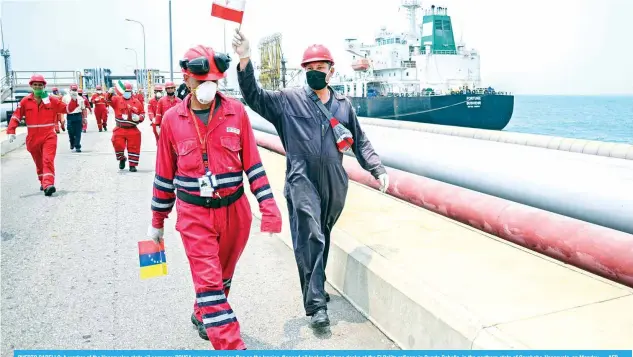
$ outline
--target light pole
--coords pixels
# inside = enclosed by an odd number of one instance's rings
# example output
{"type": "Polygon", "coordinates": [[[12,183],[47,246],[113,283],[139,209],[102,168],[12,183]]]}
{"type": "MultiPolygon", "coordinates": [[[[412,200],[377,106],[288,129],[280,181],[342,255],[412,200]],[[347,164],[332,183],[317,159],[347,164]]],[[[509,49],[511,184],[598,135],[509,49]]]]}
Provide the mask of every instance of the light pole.
{"type": "Polygon", "coordinates": [[[173,75],[173,57],[172,36],[172,13],[171,0],[169,0],[169,41],[170,47],[169,45],[170,51],[170,79],[173,83],[174,78],[173,75]]]}
{"type": "Polygon", "coordinates": [[[147,83],[145,83],[147,76],[146,55],[146,42],[144,26],[142,23],[136,20],[129,19],[125,19],[125,21],[138,23],[142,27],[143,37],[143,59],[144,65],[143,82],[143,87],[145,90],[145,96],[147,96],[147,88],[149,87],[146,87],[147,83]]]}
{"type": "MultiPolygon", "coordinates": [[[[133,51],[135,55],[136,61],[136,69],[140,68],[139,67],[138,64],[138,58],[137,51],[135,49],[129,48],[126,47],[125,50],[133,51]]],[[[142,75],[141,73],[141,77],[142,79],[142,75]]],[[[137,79],[138,81],[138,76],[137,79]]]]}

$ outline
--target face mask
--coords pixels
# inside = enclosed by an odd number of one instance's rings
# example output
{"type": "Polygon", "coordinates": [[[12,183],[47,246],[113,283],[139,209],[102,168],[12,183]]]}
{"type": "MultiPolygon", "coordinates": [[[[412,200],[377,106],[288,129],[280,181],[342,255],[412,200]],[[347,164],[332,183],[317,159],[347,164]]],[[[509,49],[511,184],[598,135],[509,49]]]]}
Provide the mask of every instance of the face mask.
{"type": "Polygon", "coordinates": [[[125,92],[124,91],[123,96],[125,99],[130,99],[132,94],[131,92],[125,92]]]}
{"type": "Polygon", "coordinates": [[[100,90],[96,91],[96,94],[102,94],[102,92],[103,91],[100,90]]]}
{"type": "Polygon", "coordinates": [[[160,92],[156,92],[158,93],[155,93],[156,98],[158,98],[162,97],[162,93],[160,92]]]}
{"type": "Polygon", "coordinates": [[[205,105],[211,103],[215,97],[217,90],[217,84],[212,81],[205,81],[198,86],[195,90],[195,95],[197,99],[201,104],[205,105]]]}
{"type": "Polygon", "coordinates": [[[307,82],[310,87],[311,88],[315,90],[320,90],[326,87],[327,85],[326,78],[327,74],[323,72],[315,70],[311,70],[306,72],[306,78],[307,82]]]}
{"type": "Polygon", "coordinates": [[[55,95],[59,95],[59,92],[58,91],[54,91],[53,94],[55,95]]]}
{"type": "Polygon", "coordinates": [[[167,92],[167,95],[170,96],[174,96],[175,94],[175,92],[167,92]]]}
{"type": "Polygon", "coordinates": [[[35,97],[41,98],[43,94],[44,90],[42,89],[34,89],[33,92],[35,97]]]}

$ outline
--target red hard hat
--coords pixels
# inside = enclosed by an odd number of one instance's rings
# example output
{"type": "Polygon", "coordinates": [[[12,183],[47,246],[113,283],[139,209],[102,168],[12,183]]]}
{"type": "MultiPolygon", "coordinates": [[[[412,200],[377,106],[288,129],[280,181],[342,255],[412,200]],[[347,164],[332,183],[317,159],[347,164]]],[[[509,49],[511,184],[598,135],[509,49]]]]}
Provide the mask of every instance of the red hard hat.
{"type": "Polygon", "coordinates": [[[97,85],[96,88],[96,90],[102,90],[102,86],[101,85],[97,85]]]}
{"type": "Polygon", "coordinates": [[[156,86],[155,84],[154,91],[161,91],[163,90],[163,86],[159,84],[157,84],[156,86]]]}
{"type": "Polygon", "coordinates": [[[331,65],[335,65],[334,64],[333,58],[330,52],[325,46],[317,44],[313,44],[307,48],[304,52],[302,61],[301,66],[305,68],[306,65],[311,62],[326,61],[331,63],[331,65]]]}
{"type": "Polygon", "coordinates": [[[30,79],[29,84],[30,85],[35,82],[40,82],[46,85],[47,83],[43,75],[39,74],[33,74],[30,79]]]}
{"type": "Polygon", "coordinates": [[[170,87],[174,88],[176,87],[174,83],[170,81],[169,81],[165,83],[165,88],[170,88],[170,87]]]}
{"type": "Polygon", "coordinates": [[[72,84],[71,86],[70,84],[70,88],[71,92],[73,90],[78,90],[78,86],[76,84],[72,84]]]}
{"type": "Polygon", "coordinates": [[[125,87],[125,91],[132,91],[133,88],[131,84],[129,83],[125,83],[124,86],[125,87]]]}
{"type": "MultiPolygon", "coordinates": [[[[220,56],[216,56],[216,52],[211,48],[206,46],[198,45],[189,49],[185,54],[183,60],[181,60],[181,66],[182,72],[200,81],[213,80],[217,80],[226,77],[226,67],[222,73],[215,60],[223,60],[220,56]],[[183,68],[187,61],[192,61],[199,58],[205,58],[208,62],[208,72],[205,74],[194,74],[188,69],[183,68]]],[[[227,67],[228,67],[228,63],[224,63],[227,67]]],[[[228,61],[230,60],[227,55],[228,61]]]]}

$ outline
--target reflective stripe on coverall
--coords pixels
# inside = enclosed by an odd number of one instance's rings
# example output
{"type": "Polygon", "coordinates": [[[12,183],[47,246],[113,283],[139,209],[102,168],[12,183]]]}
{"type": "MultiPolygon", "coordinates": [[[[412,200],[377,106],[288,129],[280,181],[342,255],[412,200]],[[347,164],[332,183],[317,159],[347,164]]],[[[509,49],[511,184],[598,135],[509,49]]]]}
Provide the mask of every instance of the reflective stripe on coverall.
{"type": "MultiPolygon", "coordinates": [[[[252,62],[242,72],[238,66],[238,81],[245,101],[253,110],[275,126],[286,153],[286,178],[284,193],[289,211],[291,232],[296,260],[298,267],[306,314],[310,316],[322,309],[327,309],[324,285],[326,280],[325,273],[330,243],[330,234],[344,207],[348,186],[348,177],[342,165],[343,155],[337,148],[329,120],[323,115],[314,101],[308,97],[303,87],[272,91],[263,90],[256,83],[252,62]]],[[[376,178],[386,171],[368,139],[362,130],[352,106],[347,98],[333,91],[332,107],[331,111],[335,118],[352,133],[354,141],[352,149],[360,165],[376,178]]]]}
{"type": "Polygon", "coordinates": [[[117,161],[126,159],[125,153],[126,147],[127,149],[130,168],[138,166],[140,158],[141,142],[141,133],[137,127],[137,125],[144,121],[145,110],[143,106],[138,100],[133,97],[129,99],[125,99],[121,96],[112,96],[109,102],[115,113],[116,126],[113,130],[112,141],[117,161]],[[140,118],[138,122],[132,121],[132,114],[137,114],[140,118]]]}
{"type": "Polygon", "coordinates": [[[33,94],[29,94],[20,101],[10,120],[6,133],[15,135],[15,131],[19,124],[20,118],[25,117],[27,128],[26,147],[31,155],[36,166],[37,175],[41,185],[45,189],[50,186],[54,185],[55,173],[54,161],[56,153],[57,143],[57,137],[54,130],[57,120],[57,115],[74,111],[78,106],[77,101],[71,100],[68,105],[60,99],[54,96],[49,96],[50,103],[46,104],[42,102],[38,105],[33,94]]]}
{"type": "Polygon", "coordinates": [[[193,118],[188,107],[190,96],[164,115],[158,144],[152,204],[152,227],[162,228],[175,202],[177,213],[176,230],[180,233],[189,262],[196,294],[194,309],[197,320],[203,322],[211,343],[216,350],[227,350],[244,349],[245,345],[240,335],[240,326],[227,299],[236,265],[247,243],[251,229],[252,213],[247,198],[242,195],[233,204],[218,208],[207,208],[185,202],[181,199],[176,200],[176,190],[200,197],[199,178],[205,174],[201,145],[193,120],[197,121],[201,135],[205,135],[209,169],[217,179],[216,193],[221,197],[228,197],[243,189],[242,176],[245,171],[249,180],[251,193],[257,198],[262,215],[261,230],[265,232],[279,232],[281,228],[281,215],[274,199],[258,150],[250,122],[242,104],[217,92],[215,101],[220,103],[219,108],[211,114],[207,127],[197,118],[193,118]]]}

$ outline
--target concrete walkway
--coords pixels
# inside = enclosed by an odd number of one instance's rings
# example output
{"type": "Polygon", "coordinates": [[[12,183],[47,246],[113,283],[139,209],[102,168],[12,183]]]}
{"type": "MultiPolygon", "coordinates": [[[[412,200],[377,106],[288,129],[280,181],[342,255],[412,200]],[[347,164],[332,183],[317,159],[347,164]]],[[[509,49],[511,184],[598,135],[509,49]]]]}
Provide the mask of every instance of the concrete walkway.
{"type": "MultiPolygon", "coordinates": [[[[1,256],[2,299],[1,304],[2,356],[12,356],[15,349],[210,349],[210,343],[199,338],[190,320],[194,293],[189,269],[179,236],[174,230],[175,211],[166,223],[166,252],[169,269],[169,276],[143,281],[139,279],[137,241],[144,240],[151,214],[150,205],[155,155],[155,142],[148,123],[143,123],[143,144],[138,173],[120,171],[110,142],[111,132],[97,133],[95,120],[90,117],[88,133],[82,135],[83,153],[70,152],[66,133],[60,134],[56,164],[56,186],[58,190],[54,197],[46,197],[40,192],[33,162],[24,146],[2,157],[1,256]]],[[[280,239],[259,234],[259,220],[253,222],[253,234],[234,277],[230,300],[241,324],[243,335],[249,349],[395,349],[394,345],[331,287],[332,301],[329,306],[332,323],[331,333],[319,336],[313,333],[303,312],[296,269],[292,252],[280,239]]],[[[111,116],[110,127],[115,126],[111,116]]]]}

